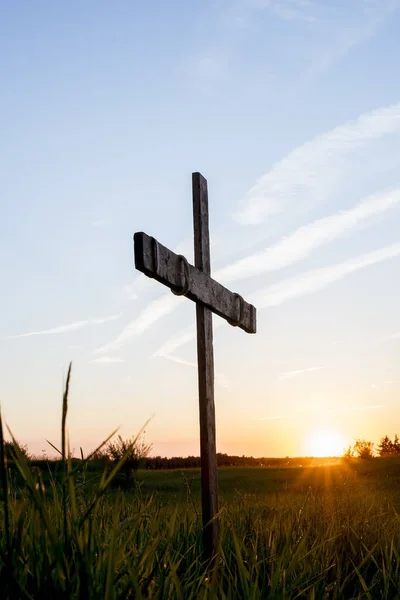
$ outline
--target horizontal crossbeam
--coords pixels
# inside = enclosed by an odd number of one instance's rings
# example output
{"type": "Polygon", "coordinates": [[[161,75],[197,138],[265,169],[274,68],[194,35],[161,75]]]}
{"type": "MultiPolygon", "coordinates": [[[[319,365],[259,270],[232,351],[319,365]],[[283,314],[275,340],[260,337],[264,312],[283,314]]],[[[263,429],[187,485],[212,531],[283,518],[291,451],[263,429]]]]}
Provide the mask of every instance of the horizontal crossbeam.
{"type": "Polygon", "coordinates": [[[185,258],[176,254],[143,232],[136,232],[134,236],[134,256],[136,269],[170,288],[175,293],[184,295],[195,302],[199,302],[230,323],[249,333],[256,333],[256,310],[254,306],[246,302],[239,294],[233,293],[206,274],[187,262],[185,258]]]}

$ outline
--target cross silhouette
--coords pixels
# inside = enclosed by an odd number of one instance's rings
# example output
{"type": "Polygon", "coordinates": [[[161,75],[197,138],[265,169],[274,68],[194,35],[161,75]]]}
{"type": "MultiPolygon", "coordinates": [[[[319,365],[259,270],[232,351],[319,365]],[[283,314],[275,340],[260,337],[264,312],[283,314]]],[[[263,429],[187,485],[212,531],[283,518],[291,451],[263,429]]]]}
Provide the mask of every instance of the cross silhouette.
{"type": "Polygon", "coordinates": [[[207,181],[200,173],[192,173],[195,266],[191,265],[184,256],[176,254],[145,233],[141,232],[134,233],[134,253],[136,269],[170,288],[175,295],[183,295],[196,303],[198,375],[200,426],[201,480],[202,499],[203,543],[208,558],[214,558],[218,548],[218,497],[215,418],[214,391],[214,368],[213,345],[212,312],[248,333],[256,333],[256,309],[238,294],[230,291],[211,277],[208,198],[207,181]]]}

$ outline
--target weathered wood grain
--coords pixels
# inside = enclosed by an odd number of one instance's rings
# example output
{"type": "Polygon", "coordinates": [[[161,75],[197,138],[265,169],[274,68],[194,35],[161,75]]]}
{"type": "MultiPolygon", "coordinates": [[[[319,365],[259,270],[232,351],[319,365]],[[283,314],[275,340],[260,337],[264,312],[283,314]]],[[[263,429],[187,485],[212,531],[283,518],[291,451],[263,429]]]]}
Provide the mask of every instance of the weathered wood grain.
{"type": "MultiPolygon", "coordinates": [[[[245,301],[241,302],[239,296],[233,293],[210,277],[208,273],[197,268],[187,262],[189,275],[189,289],[185,296],[193,301],[199,302],[216,314],[225,319],[234,323],[248,333],[256,333],[256,308],[245,301]],[[241,321],[237,322],[241,315],[241,321]]],[[[155,279],[175,291],[180,291],[185,283],[185,276],[184,259],[173,252],[143,232],[136,232],[134,236],[134,245],[135,267],[144,274],[155,279]]]]}
{"type": "MultiPolygon", "coordinates": [[[[216,448],[216,435],[214,389],[214,369],[212,311],[203,304],[196,303],[198,374],[200,434],[201,473],[202,487],[203,546],[209,560],[217,554],[219,524],[217,519],[218,509],[218,494],[216,448]]],[[[210,275],[210,252],[207,181],[198,173],[194,173],[192,177],[193,189],[194,250],[195,258],[195,265],[203,274],[210,275]]]]}

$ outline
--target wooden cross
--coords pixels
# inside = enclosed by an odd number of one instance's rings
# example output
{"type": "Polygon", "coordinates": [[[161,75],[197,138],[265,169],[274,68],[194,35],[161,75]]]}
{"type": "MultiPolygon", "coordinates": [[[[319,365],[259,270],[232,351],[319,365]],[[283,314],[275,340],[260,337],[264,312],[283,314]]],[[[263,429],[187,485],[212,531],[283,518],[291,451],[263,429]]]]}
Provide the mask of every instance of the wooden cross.
{"type": "Polygon", "coordinates": [[[249,333],[256,333],[256,309],[238,294],[230,291],[211,278],[208,201],[207,180],[199,173],[192,173],[193,198],[194,244],[195,266],[189,264],[186,258],[169,250],[152,237],[140,232],[134,233],[134,252],[136,269],[170,288],[177,295],[184,295],[196,303],[198,375],[200,426],[201,474],[203,532],[203,544],[208,558],[214,557],[218,547],[218,500],[214,387],[214,372],[212,312],[225,319],[232,325],[240,328],[249,333]]]}

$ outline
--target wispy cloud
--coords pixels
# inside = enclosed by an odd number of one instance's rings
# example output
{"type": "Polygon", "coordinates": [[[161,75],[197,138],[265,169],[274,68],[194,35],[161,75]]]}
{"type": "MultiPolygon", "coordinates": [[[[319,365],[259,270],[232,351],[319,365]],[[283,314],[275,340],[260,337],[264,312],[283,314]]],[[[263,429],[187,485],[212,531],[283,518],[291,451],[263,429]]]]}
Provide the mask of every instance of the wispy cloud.
{"type": "MultiPolygon", "coordinates": [[[[236,217],[243,223],[258,222],[271,213],[285,210],[299,191],[316,202],[323,198],[325,190],[333,185],[340,176],[340,168],[346,164],[346,155],[369,142],[400,129],[400,103],[367,113],[328,132],[319,136],[294,150],[267,173],[247,194],[243,207],[236,217]]],[[[320,246],[340,237],[362,223],[383,213],[400,203],[400,189],[368,197],[352,208],[315,221],[296,230],[267,249],[244,258],[215,272],[214,277],[224,282],[232,282],[242,278],[255,276],[263,272],[278,270],[305,258],[320,246]]],[[[355,270],[374,262],[387,260],[378,253],[362,256],[362,264],[358,264],[353,260],[303,274],[295,278],[281,282],[258,293],[255,302],[259,308],[275,305],[294,297],[315,291],[355,270]]],[[[141,334],[179,307],[179,299],[167,293],[153,301],[111,342],[97,351],[106,353],[119,348],[129,340],[141,334]]],[[[128,291],[132,298],[140,290],[149,289],[152,282],[141,276],[128,291]]],[[[193,334],[183,333],[184,339],[170,340],[167,344],[175,344],[179,347],[184,344],[187,336],[192,340],[193,334]]],[[[170,354],[175,350],[171,346],[170,350],[160,348],[161,354],[170,354]]],[[[79,322],[71,327],[82,327],[79,322]]]]}
{"type": "Polygon", "coordinates": [[[107,317],[103,317],[91,319],[89,323],[92,324],[102,324],[108,322],[117,320],[122,316],[120,312],[119,314],[112,315],[107,317]]]}
{"type": "MultiPolygon", "coordinates": [[[[172,352],[192,340],[196,338],[196,331],[194,326],[180,332],[167,341],[167,342],[157,349],[153,356],[154,357],[160,357],[173,362],[195,368],[197,368],[197,363],[175,355],[172,352]]],[[[218,371],[219,372],[215,372],[215,381],[220,387],[226,389],[230,387],[229,380],[227,376],[223,373],[218,371]]],[[[214,324],[214,330],[219,328],[224,322],[219,321],[214,324]]]]}
{"type": "Polygon", "coordinates": [[[318,371],[322,369],[324,367],[318,366],[313,366],[303,369],[290,371],[279,374],[278,379],[281,380],[286,380],[291,379],[299,375],[312,372],[318,371]]]}
{"type": "Polygon", "coordinates": [[[88,319],[80,321],[66,325],[57,326],[50,329],[34,331],[25,333],[8,336],[4,339],[12,339],[36,336],[62,334],[81,329],[88,326],[96,324],[102,324],[119,319],[121,315],[118,314],[105,317],[88,319]]]}
{"type": "Polygon", "coordinates": [[[184,359],[171,354],[166,354],[164,355],[153,355],[156,356],[161,356],[166,359],[176,363],[188,366],[194,368],[198,367],[197,366],[195,362],[184,359]]]}
{"type": "Polygon", "coordinates": [[[163,344],[155,351],[154,356],[168,357],[177,349],[184,345],[190,341],[195,338],[196,332],[195,328],[196,327],[192,326],[182,331],[181,331],[174,335],[163,344]]]}
{"type": "Polygon", "coordinates": [[[298,201],[299,195],[307,197],[307,205],[320,203],[326,199],[328,190],[333,190],[338,179],[338,172],[346,167],[349,153],[360,147],[385,135],[400,131],[400,103],[365,113],[355,120],[343,124],[324,134],[318,135],[312,140],[295,149],[279,162],[256,183],[245,196],[242,202],[242,207],[234,216],[241,224],[253,224],[262,222],[265,218],[285,211],[292,200],[297,197],[296,205],[303,204],[298,201]]]}
{"type": "MultiPolygon", "coordinates": [[[[242,210],[237,217],[244,223],[259,221],[269,214],[286,209],[298,192],[302,191],[306,197],[316,201],[340,178],[340,167],[347,164],[347,153],[386,134],[400,130],[400,103],[361,115],[358,119],[341,125],[294,150],[259,181],[246,196],[242,210]]],[[[281,269],[308,256],[317,248],[339,237],[365,221],[383,213],[399,203],[400,189],[368,197],[351,209],[315,221],[298,229],[262,252],[255,253],[215,272],[214,277],[224,282],[234,281],[241,278],[254,276],[263,272],[281,269]]],[[[97,350],[105,353],[119,348],[129,340],[141,334],[180,306],[179,299],[169,294],[164,294],[149,304],[138,317],[126,326],[116,339],[97,350]]],[[[330,267],[324,271],[300,276],[296,281],[296,287],[310,285],[326,285],[317,283],[316,278],[340,276],[330,267]]],[[[150,288],[153,282],[142,276],[127,290],[132,297],[139,292],[150,288]]],[[[280,283],[278,288],[270,288],[269,293],[282,292],[280,283]]],[[[181,244],[187,251],[189,241],[185,240],[181,244]]],[[[350,270],[357,268],[349,264],[350,270]]],[[[286,289],[285,294],[294,293],[286,289]]],[[[305,203],[296,201],[297,206],[305,203]]]]}
{"type": "MultiPolygon", "coordinates": [[[[350,210],[318,220],[299,229],[263,252],[251,255],[215,272],[213,277],[226,283],[235,281],[242,278],[254,276],[263,272],[277,270],[294,263],[309,255],[318,247],[342,235],[369,218],[379,215],[400,203],[400,190],[398,189],[369,197],[350,210]]],[[[267,288],[270,294],[293,294],[297,288],[296,294],[310,293],[314,290],[300,292],[300,288],[315,287],[315,291],[328,284],[323,281],[330,278],[334,281],[364,266],[390,258],[390,253],[398,254],[398,244],[334,266],[315,270],[267,288]]],[[[114,341],[98,350],[105,352],[118,348],[129,339],[141,334],[163,317],[177,309],[181,299],[168,295],[164,295],[150,303],[135,320],[130,323],[114,341]]],[[[181,332],[169,340],[156,354],[169,354],[194,337],[194,327],[187,331],[181,332]]],[[[255,296],[260,309],[265,304],[264,297],[259,301],[259,294],[266,295],[264,290],[255,296]]]]}
{"type": "Polygon", "coordinates": [[[127,298],[130,300],[135,300],[138,298],[138,294],[136,290],[136,282],[132,284],[127,284],[122,287],[122,294],[127,298]]]}
{"type": "Polygon", "coordinates": [[[400,189],[396,189],[368,197],[351,209],[320,219],[301,227],[294,232],[263,251],[253,254],[219,270],[214,276],[218,279],[222,279],[226,282],[254,276],[264,272],[277,270],[297,262],[307,257],[317,248],[343,235],[362,223],[387,211],[391,208],[400,204],[400,189]]]}
{"type": "MultiPolygon", "coordinates": [[[[288,278],[257,291],[249,296],[249,300],[255,305],[258,310],[280,305],[295,298],[314,293],[339,280],[359,270],[382,262],[400,256],[400,242],[331,266],[311,270],[294,277],[288,278]]],[[[169,339],[156,350],[155,356],[167,356],[195,338],[195,328],[193,327],[179,332],[169,339]]],[[[216,320],[213,328],[223,326],[223,320],[216,320]]]]}
{"type": "Polygon", "coordinates": [[[115,357],[108,356],[104,356],[88,361],[91,363],[105,364],[116,363],[123,363],[124,361],[123,359],[115,357]]]}
{"type": "Polygon", "coordinates": [[[260,17],[270,14],[284,21],[306,21],[310,22],[316,20],[311,11],[313,4],[307,0],[234,0],[236,1],[221,4],[222,10],[218,8],[217,2],[209,13],[209,19],[218,33],[211,42],[198,53],[186,60],[185,70],[189,72],[192,80],[198,82],[221,80],[233,66],[242,41],[253,28],[254,24],[259,23],[260,17]]]}
{"type": "MultiPolygon", "coordinates": [[[[193,362],[177,356],[169,354],[164,354],[162,355],[157,355],[167,360],[183,365],[188,366],[192,368],[197,368],[197,363],[193,362]]],[[[228,389],[230,386],[228,378],[224,373],[219,372],[215,372],[214,376],[216,384],[221,388],[228,389]]]]}
{"type": "MultiPolygon", "coordinates": [[[[148,305],[140,314],[137,318],[130,322],[114,340],[102,347],[97,349],[96,352],[108,352],[118,349],[130,339],[135,337],[141,334],[163,317],[167,315],[179,306],[179,302],[183,298],[177,298],[170,293],[165,291],[162,295],[148,305]]],[[[144,293],[152,289],[155,284],[153,279],[139,274],[132,283],[123,286],[122,292],[125,297],[131,300],[137,300],[144,293]]],[[[193,251],[191,240],[187,239],[182,239],[172,250],[177,254],[184,254],[190,262],[193,251]]]]}
{"type": "Polygon", "coordinates": [[[362,12],[358,12],[353,16],[354,22],[352,26],[347,23],[345,28],[341,28],[340,36],[336,44],[332,47],[323,48],[315,57],[313,62],[307,70],[304,78],[308,80],[327,70],[332,64],[343,57],[353,48],[365,42],[373,36],[377,30],[390,16],[399,6],[399,0],[381,0],[371,2],[362,0],[358,3],[352,3],[353,7],[358,4],[362,12]]]}
{"type": "MultiPolygon", "coordinates": [[[[170,358],[172,353],[189,342],[196,338],[196,330],[194,326],[192,326],[181,331],[174,335],[170,338],[156,350],[153,356],[157,357],[158,356],[166,358],[170,358]]],[[[225,324],[223,320],[214,321],[213,326],[214,331],[218,329],[225,324]]]]}
{"type": "Polygon", "coordinates": [[[148,305],[135,320],[131,321],[113,341],[96,350],[99,352],[109,352],[118,349],[130,339],[141,334],[154,324],[154,323],[174,310],[184,299],[170,294],[159,297],[148,305]]]}
{"type": "Polygon", "coordinates": [[[305,295],[314,293],[339,280],[365,267],[377,264],[396,257],[400,255],[400,243],[396,243],[377,250],[342,262],[335,265],[311,270],[297,276],[283,280],[278,283],[267,287],[251,295],[250,300],[259,309],[280,305],[289,300],[305,295]]]}
{"type": "MultiPolygon", "coordinates": [[[[186,59],[183,68],[188,79],[204,93],[207,83],[221,83],[241,62],[241,54],[247,46],[246,42],[250,37],[257,39],[268,26],[275,28],[274,20],[279,19],[281,23],[280,28],[285,28],[285,22],[289,23],[291,35],[295,21],[299,35],[307,37],[307,43],[299,54],[294,45],[283,44],[285,49],[281,55],[277,52],[277,57],[265,56],[259,58],[260,66],[259,78],[265,79],[264,63],[269,65],[267,71],[277,69],[274,57],[278,61],[280,73],[295,70],[299,75],[298,81],[292,81],[290,90],[296,90],[296,83],[301,86],[309,85],[310,81],[323,73],[354,48],[370,39],[399,5],[399,0],[355,0],[339,7],[334,3],[310,0],[232,0],[211,3],[207,21],[215,32],[214,36],[206,36],[207,42],[200,50],[186,59]]],[[[264,48],[261,43],[260,50],[264,48]]]]}

